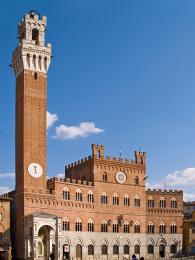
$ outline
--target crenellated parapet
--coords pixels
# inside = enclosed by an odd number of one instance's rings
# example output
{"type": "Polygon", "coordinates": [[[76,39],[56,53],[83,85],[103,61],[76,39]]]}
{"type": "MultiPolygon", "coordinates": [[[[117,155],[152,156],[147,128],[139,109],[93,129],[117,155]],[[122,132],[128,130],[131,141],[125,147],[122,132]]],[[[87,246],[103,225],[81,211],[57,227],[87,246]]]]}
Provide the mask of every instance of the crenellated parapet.
{"type": "Polygon", "coordinates": [[[166,194],[170,194],[168,195],[173,194],[183,194],[183,191],[181,190],[164,189],[147,189],[146,192],[148,194],[163,194],[161,193],[166,194]]]}
{"type": "Polygon", "coordinates": [[[22,20],[18,25],[18,36],[19,40],[18,47],[14,50],[12,58],[12,66],[17,77],[23,70],[29,70],[34,72],[43,73],[47,73],[51,60],[51,54],[52,56],[51,48],[51,44],[49,43],[45,45],[45,34],[47,18],[44,16],[40,17],[37,13],[31,12],[25,15],[22,20]]]}
{"type": "Polygon", "coordinates": [[[65,172],[70,171],[74,169],[77,171],[79,166],[83,166],[85,165],[93,159],[94,161],[95,159],[97,163],[100,159],[100,161],[102,164],[106,164],[107,163],[115,165],[116,164],[123,164],[127,166],[138,165],[144,165],[145,167],[146,161],[146,154],[145,152],[141,152],[135,151],[135,159],[130,159],[118,157],[112,156],[114,157],[109,156],[105,156],[104,153],[105,146],[103,145],[96,144],[92,144],[92,155],[84,158],[73,163],[69,164],[65,166],[65,172]]]}
{"type": "Polygon", "coordinates": [[[135,151],[135,159],[136,163],[141,164],[146,164],[146,153],[145,152],[135,151]]]}
{"type": "Polygon", "coordinates": [[[94,144],[93,143],[91,147],[92,151],[92,157],[96,158],[100,158],[103,159],[104,157],[104,149],[105,149],[104,145],[94,144]]]}
{"type": "Polygon", "coordinates": [[[71,169],[73,167],[81,165],[84,163],[85,163],[91,160],[92,158],[93,157],[90,156],[86,157],[73,163],[69,164],[65,166],[65,170],[71,169]]]}
{"type": "Polygon", "coordinates": [[[47,180],[48,185],[55,182],[59,182],[65,184],[63,183],[68,183],[81,185],[88,186],[93,186],[93,183],[92,182],[88,182],[84,180],[75,179],[67,178],[61,178],[53,177],[47,180]]]}

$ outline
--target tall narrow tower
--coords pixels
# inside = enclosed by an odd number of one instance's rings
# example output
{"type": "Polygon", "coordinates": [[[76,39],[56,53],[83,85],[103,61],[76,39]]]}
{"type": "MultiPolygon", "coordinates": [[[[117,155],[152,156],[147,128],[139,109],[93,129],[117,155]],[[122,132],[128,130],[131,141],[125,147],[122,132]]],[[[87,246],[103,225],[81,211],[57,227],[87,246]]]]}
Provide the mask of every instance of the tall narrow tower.
{"type": "Polygon", "coordinates": [[[20,193],[30,188],[35,188],[44,191],[46,187],[46,112],[47,90],[47,73],[51,58],[51,44],[45,45],[46,16],[41,17],[37,12],[31,11],[23,17],[22,21],[18,24],[18,34],[19,42],[18,46],[13,53],[13,61],[12,63],[16,77],[16,158],[16,193],[20,193]]]}
{"type": "Polygon", "coordinates": [[[25,198],[30,194],[38,193],[42,194],[46,193],[46,112],[47,90],[47,73],[51,59],[51,44],[45,44],[46,16],[41,17],[37,12],[31,11],[23,17],[18,26],[18,37],[19,41],[18,46],[13,52],[12,65],[13,66],[16,78],[16,142],[15,146],[16,160],[15,169],[16,167],[16,189],[14,198],[15,206],[15,215],[16,213],[14,236],[16,241],[14,243],[15,259],[25,259],[25,250],[24,219],[27,215],[32,213],[25,202],[25,198]]]}

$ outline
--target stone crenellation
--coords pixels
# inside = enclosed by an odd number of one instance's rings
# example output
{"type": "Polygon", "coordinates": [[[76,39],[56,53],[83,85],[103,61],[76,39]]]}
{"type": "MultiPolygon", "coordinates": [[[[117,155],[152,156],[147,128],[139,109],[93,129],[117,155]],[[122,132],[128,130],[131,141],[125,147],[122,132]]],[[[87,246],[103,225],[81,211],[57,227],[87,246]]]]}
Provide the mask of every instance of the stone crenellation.
{"type": "MultiPolygon", "coordinates": [[[[106,158],[102,157],[96,157],[94,158],[106,161],[114,162],[118,162],[126,164],[136,164],[140,165],[141,164],[145,164],[145,161],[143,161],[135,159],[136,160],[126,158],[122,158],[113,156],[114,157],[108,156],[104,157],[106,158]]],[[[65,166],[65,170],[71,169],[73,167],[81,165],[84,163],[85,163],[89,161],[93,158],[93,156],[90,156],[86,157],[73,163],[69,164],[65,166]]],[[[137,152],[141,155],[139,156],[145,156],[146,153],[144,152],[137,152]]]]}
{"type": "Polygon", "coordinates": [[[75,166],[81,165],[82,164],[91,160],[92,158],[93,157],[89,156],[87,157],[86,157],[73,163],[69,164],[65,166],[65,170],[67,170],[75,166]]]}
{"type": "Polygon", "coordinates": [[[48,184],[52,183],[53,182],[69,183],[82,185],[87,186],[93,186],[93,183],[92,182],[88,182],[84,180],[73,179],[69,178],[61,178],[53,177],[47,180],[48,184]]]}
{"type": "Polygon", "coordinates": [[[168,194],[173,193],[183,193],[183,191],[181,190],[176,190],[168,189],[170,190],[166,189],[148,189],[147,188],[146,193],[170,193],[168,194]]]}

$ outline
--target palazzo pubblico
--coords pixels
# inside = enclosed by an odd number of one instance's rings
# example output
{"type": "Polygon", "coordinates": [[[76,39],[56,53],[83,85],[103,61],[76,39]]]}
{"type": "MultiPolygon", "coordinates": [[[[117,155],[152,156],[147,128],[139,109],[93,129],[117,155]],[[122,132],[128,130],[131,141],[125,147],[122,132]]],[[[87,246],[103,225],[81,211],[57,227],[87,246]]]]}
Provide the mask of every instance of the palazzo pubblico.
{"type": "Polygon", "coordinates": [[[64,178],[59,179],[55,177],[47,180],[46,167],[46,116],[47,94],[47,75],[51,60],[52,52],[51,44],[45,42],[46,23],[47,18],[32,11],[24,15],[18,26],[18,45],[13,53],[12,64],[16,79],[16,189],[8,195],[12,198],[11,207],[11,224],[12,252],[14,259],[32,259],[39,260],[54,259],[89,260],[96,259],[115,260],[130,259],[131,255],[143,256],[147,259],[157,259],[176,255],[181,251],[182,245],[183,199],[183,192],[179,190],[154,190],[146,189],[146,156],[144,152],[136,151],[133,160],[105,156],[104,145],[91,144],[91,155],[71,164],[66,166],[64,178]]]}

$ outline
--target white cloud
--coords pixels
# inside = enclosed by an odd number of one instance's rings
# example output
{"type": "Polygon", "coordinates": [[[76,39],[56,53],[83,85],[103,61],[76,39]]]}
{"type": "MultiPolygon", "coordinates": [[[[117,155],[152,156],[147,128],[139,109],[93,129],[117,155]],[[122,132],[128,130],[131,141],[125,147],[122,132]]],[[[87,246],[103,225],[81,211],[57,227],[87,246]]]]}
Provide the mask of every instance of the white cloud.
{"type": "Polygon", "coordinates": [[[4,186],[0,186],[0,195],[7,193],[11,191],[10,187],[4,186]]]}
{"type": "Polygon", "coordinates": [[[62,124],[55,129],[56,131],[56,135],[54,136],[53,137],[57,139],[65,140],[70,139],[75,139],[79,137],[86,137],[90,135],[91,134],[98,134],[103,132],[105,130],[96,127],[94,123],[92,122],[83,122],[78,126],[67,126],[62,124]]]}
{"type": "Polygon", "coordinates": [[[169,174],[162,179],[156,182],[146,184],[146,187],[152,189],[178,189],[183,190],[184,194],[184,200],[186,201],[190,201],[195,200],[195,190],[194,186],[195,182],[195,168],[185,168],[187,169],[177,170],[169,174]]]}
{"type": "Polygon", "coordinates": [[[184,192],[184,201],[195,201],[195,193],[188,193],[184,192]]]}
{"type": "Polygon", "coordinates": [[[58,178],[65,178],[65,173],[59,173],[55,176],[58,178]]]}
{"type": "Polygon", "coordinates": [[[58,115],[56,114],[51,114],[48,110],[46,116],[47,125],[47,129],[50,129],[48,128],[52,127],[53,124],[57,121],[58,121],[58,115]]]}
{"type": "Polygon", "coordinates": [[[166,178],[166,182],[171,186],[194,186],[195,182],[195,168],[186,168],[186,169],[175,171],[174,172],[167,175],[166,178]]]}
{"type": "Polygon", "coordinates": [[[15,178],[15,173],[0,173],[0,178],[15,178]]]}

